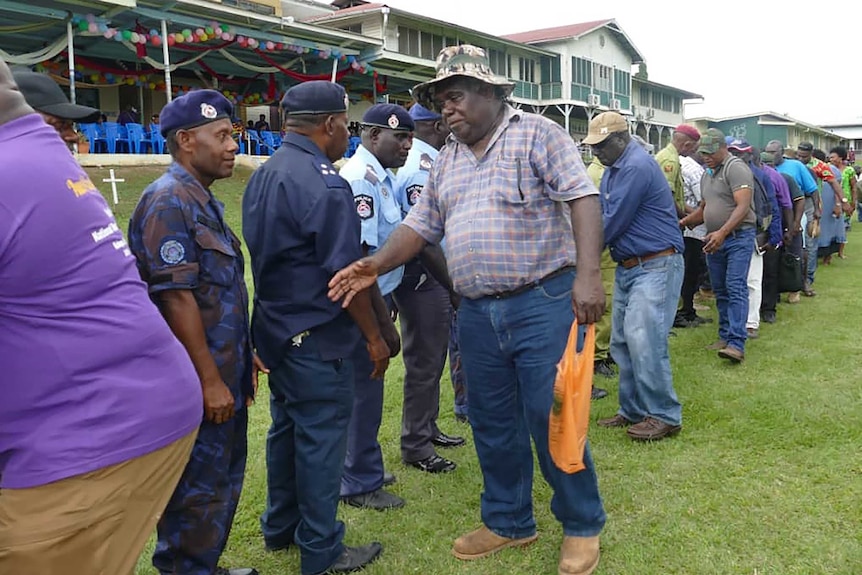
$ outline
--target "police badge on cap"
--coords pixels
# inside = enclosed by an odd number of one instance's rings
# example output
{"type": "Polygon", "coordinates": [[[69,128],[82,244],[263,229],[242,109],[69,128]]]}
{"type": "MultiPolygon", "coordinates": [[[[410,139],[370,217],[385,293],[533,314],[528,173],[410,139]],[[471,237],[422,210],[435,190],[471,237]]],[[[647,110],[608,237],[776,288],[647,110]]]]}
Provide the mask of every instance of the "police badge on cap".
{"type": "Polygon", "coordinates": [[[208,89],[204,90],[196,90],[174,99],[161,110],[159,129],[164,137],[171,132],[182,129],[190,129],[222,119],[230,119],[233,113],[233,105],[224,95],[217,91],[208,89]]]}
{"type": "Polygon", "coordinates": [[[413,120],[410,116],[409,112],[401,106],[393,104],[375,104],[368,109],[363,116],[362,121],[362,125],[384,128],[399,131],[413,132],[415,126],[413,120]]]}

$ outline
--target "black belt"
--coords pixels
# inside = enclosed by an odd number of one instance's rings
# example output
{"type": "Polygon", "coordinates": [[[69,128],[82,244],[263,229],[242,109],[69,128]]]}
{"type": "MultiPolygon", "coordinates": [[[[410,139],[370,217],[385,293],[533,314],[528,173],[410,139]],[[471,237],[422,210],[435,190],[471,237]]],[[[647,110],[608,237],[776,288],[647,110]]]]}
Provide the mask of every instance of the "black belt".
{"type": "Polygon", "coordinates": [[[575,270],[575,266],[565,266],[548,274],[540,279],[523,285],[515,289],[496,293],[488,296],[497,299],[507,299],[524,293],[539,286],[546,281],[553,279],[566,273],[575,270]]]}

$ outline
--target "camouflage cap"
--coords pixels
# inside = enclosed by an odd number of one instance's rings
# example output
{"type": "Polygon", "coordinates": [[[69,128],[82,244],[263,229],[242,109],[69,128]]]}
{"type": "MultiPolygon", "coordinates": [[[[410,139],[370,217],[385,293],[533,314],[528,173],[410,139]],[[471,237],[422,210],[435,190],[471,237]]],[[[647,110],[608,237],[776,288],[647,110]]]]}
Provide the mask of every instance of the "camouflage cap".
{"type": "Polygon", "coordinates": [[[725,136],[721,131],[715,128],[709,128],[702,134],[697,151],[702,154],[708,154],[706,155],[717,153],[722,147],[726,147],[725,136]]]}
{"type": "Polygon", "coordinates": [[[449,46],[442,49],[438,55],[436,62],[436,77],[432,80],[416,85],[413,89],[413,96],[419,103],[428,108],[432,108],[433,89],[436,84],[451,77],[460,76],[477,79],[487,84],[503,88],[507,97],[514,87],[514,83],[506,78],[496,75],[491,69],[488,58],[484,49],[468,44],[463,44],[456,46],[449,46]]]}

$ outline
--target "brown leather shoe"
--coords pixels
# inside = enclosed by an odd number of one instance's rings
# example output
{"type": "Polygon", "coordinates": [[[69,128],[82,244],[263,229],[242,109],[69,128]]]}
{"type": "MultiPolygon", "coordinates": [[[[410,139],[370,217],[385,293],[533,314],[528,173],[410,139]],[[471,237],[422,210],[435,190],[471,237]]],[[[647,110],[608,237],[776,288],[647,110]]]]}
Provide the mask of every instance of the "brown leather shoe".
{"type": "Polygon", "coordinates": [[[583,537],[565,536],[561,547],[559,567],[558,575],[591,575],[599,563],[599,536],[587,537],[583,537]]]}
{"type": "Polygon", "coordinates": [[[464,560],[474,560],[488,556],[508,547],[520,547],[528,545],[537,539],[537,534],[522,538],[509,538],[498,535],[483,525],[479,528],[456,539],[453,545],[452,552],[455,557],[464,560]]]}
{"type": "Polygon", "coordinates": [[[620,414],[616,414],[612,418],[600,419],[597,421],[597,425],[608,428],[627,427],[634,424],[634,422],[629,420],[620,414]]]}
{"type": "Polygon", "coordinates": [[[727,359],[735,363],[739,363],[743,362],[745,357],[743,352],[733,347],[728,346],[718,351],[718,356],[724,359],[727,359]]]}
{"type": "Polygon", "coordinates": [[[727,342],[723,340],[720,339],[715,342],[714,343],[707,346],[706,347],[707,350],[719,350],[723,349],[727,346],[727,342]]]}
{"type": "Polygon", "coordinates": [[[627,434],[634,440],[647,441],[656,441],[675,434],[681,430],[681,425],[671,425],[651,417],[647,417],[644,421],[632,426],[627,430],[627,434]]]}

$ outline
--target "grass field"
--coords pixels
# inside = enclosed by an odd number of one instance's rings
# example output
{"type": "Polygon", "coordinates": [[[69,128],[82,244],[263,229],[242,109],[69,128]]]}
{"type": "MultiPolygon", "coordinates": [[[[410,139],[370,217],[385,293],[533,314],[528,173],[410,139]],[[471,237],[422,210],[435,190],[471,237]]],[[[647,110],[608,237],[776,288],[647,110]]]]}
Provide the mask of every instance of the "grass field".
{"type": "MultiPolygon", "coordinates": [[[[749,342],[745,364],[733,367],[702,348],[716,337],[714,324],[680,331],[670,341],[675,385],[684,407],[684,431],[676,438],[654,444],[633,444],[622,431],[591,427],[591,441],[608,518],[602,541],[601,575],[680,574],[814,575],[862,573],[862,368],[860,364],[858,286],[862,285],[862,228],[849,235],[848,258],[819,269],[815,287],[820,295],[796,305],[780,304],[777,324],[762,326],[760,339],[749,342]]],[[[393,491],[408,500],[405,509],[384,513],[341,507],[340,515],[347,525],[347,544],[363,544],[375,539],[385,544],[384,556],[366,571],[370,575],[424,575],[555,574],[562,531],[549,510],[550,490],[539,478],[533,498],[541,538],[527,550],[510,550],[473,563],[460,562],[449,554],[453,538],[480,525],[479,498],[483,483],[472,445],[445,453],[460,465],[455,473],[432,477],[401,465],[399,455],[402,365],[398,358],[387,373],[385,413],[380,436],[387,468],[399,477],[393,491]]],[[[264,575],[299,573],[298,551],[266,553],[257,522],[265,500],[264,442],[269,420],[266,386],[251,411],[248,469],[239,512],[222,564],[229,567],[254,566],[264,575]]],[[[163,170],[120,168],[117,176],[125,178],[115,212],[124,230],[140,191],[163,170]]],[[[216,183],[214,190],[225,203],[228,220],[239,234],[241,193],[250,173],[240,170],[233,179],[216,183]]],[[[440,426],[445,432],[470,436],[469,426],[456,423],[451,413],[452,394],[448,376],[442,386],[440,426]]],[[[616,408],[615,381],[603,380],[612,395],[593,404],[593,418],[611,416],[616,408]]],[[[91,178],[110,198],[106,169],[90,169],[91,178]]],[[[138,575],[151,574],[148,547],[139,563],[138,575]]],[[[701,313],[715,318],[715,309],[701,313]]]]}

